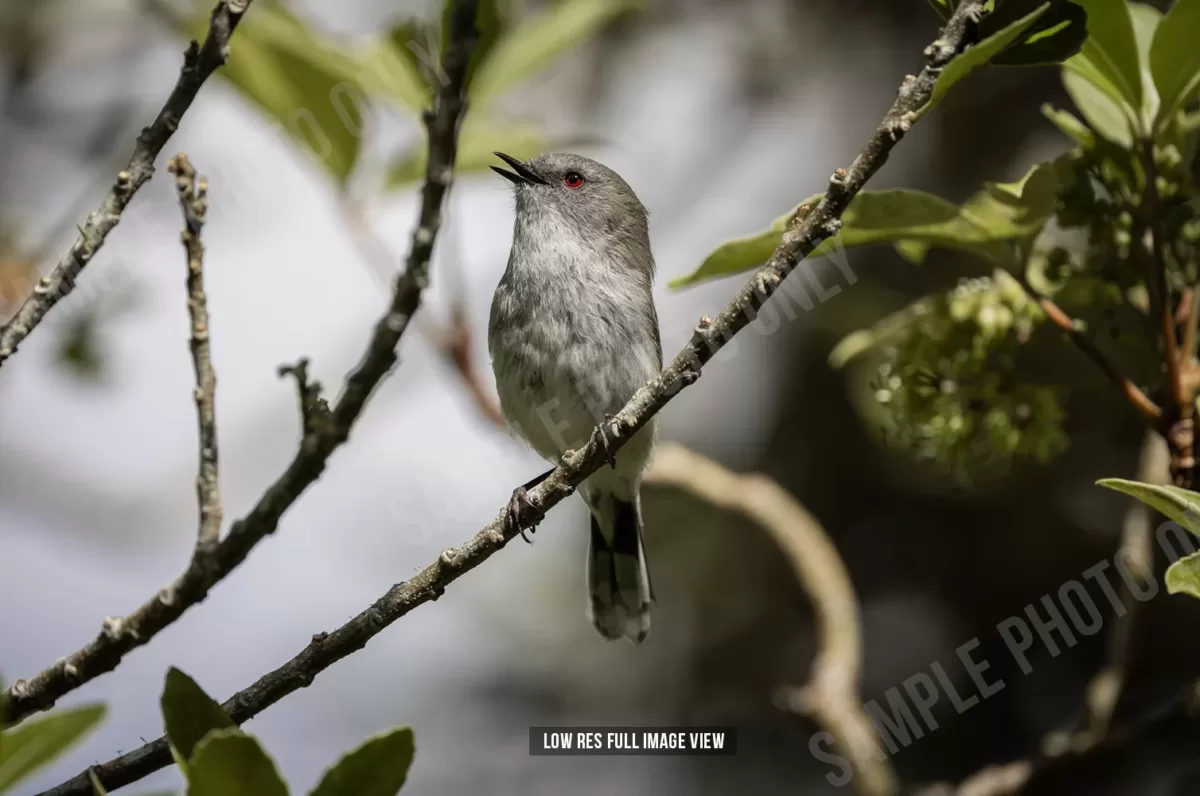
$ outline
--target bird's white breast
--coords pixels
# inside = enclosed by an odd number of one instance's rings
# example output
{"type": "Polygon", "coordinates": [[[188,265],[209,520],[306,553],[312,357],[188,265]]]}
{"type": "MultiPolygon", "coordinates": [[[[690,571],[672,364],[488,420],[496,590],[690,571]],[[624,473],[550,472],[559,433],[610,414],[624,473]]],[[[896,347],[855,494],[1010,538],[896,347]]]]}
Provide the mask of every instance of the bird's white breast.
{"type": "MultiPolygon", "coordinates": [[[[595,425],[621,408],[636,391],[659,371],[656,330],[649,334],[638,303],[651,300],[646,286],[618,268],[597,268],[595,243],[581,242],[554,230],[538,237],[545,242],[527,250],[508,268],[495,293],[489,327],[489,344],[502,410],[512,426],[541,455],[554,461],[563,451],[584,445],[595,425]]],[[[618,462],[640,473],[654,432],[651,428],[624,448],[618,462]]]]}

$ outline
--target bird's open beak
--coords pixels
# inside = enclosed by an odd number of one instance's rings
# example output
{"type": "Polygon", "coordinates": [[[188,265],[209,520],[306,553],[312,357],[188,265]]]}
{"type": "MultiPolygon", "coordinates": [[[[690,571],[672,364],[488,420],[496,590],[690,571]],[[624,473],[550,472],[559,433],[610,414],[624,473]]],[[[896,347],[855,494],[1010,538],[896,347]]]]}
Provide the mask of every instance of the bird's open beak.
{"type": "Polygon", "coordinates": [[[549,183],[532,171],[519,160],[509,155],[499,152],[493,153],[503,160],[512,168],[513,172],[491,165],[492,170],[517,185],[532,184],[545,185],[549,183]]]}

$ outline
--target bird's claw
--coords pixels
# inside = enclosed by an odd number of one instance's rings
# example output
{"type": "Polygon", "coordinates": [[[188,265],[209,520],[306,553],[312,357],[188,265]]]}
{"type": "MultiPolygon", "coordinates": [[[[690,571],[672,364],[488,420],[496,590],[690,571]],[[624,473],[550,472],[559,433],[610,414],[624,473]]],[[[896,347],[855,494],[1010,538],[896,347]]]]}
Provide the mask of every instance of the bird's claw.
{"type": "Polygon", "coordinates": [[[609,436],[608,426],[614,419],[614,415],[605,415],[604,421],[597,425],[597,432],[600,446],[604,452],[605,458],[612,469],[616,470],[615,453],[611,447],[609,436]]]}
{"type": "Polygon", "coordinates": [[[532,540],[526,535],[526,527],[532,528],[531,518],[538,513],[536,509],[529,500],[527,490],[523,487],[518,487],[513,492],[507,507],[504,523],[507,536],[518,533],[526,543],[532,544],[532,540]]]}

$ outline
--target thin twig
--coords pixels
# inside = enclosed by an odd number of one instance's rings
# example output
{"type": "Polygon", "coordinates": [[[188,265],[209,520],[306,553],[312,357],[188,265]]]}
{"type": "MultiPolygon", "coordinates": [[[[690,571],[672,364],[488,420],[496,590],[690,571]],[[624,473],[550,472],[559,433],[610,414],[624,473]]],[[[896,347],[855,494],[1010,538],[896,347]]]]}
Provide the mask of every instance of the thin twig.
{"type": "Polygon", "coordinates": [[[73,246],[48,275],[42,278],[14,316],[0,328],[0,367],[15,353],[19,345],[43,319],[49,310],[73,290],[75,281],[103,244],[107,236],[119,222],[122,214],[134,194],[154,174],[154,160],[178,126],[183,115],[190,107],[203,84],[214,71],[225,63],[229,55],[229,39],[253,0],[220,0],[213,11],[208,32],[202,45],[191,42],[184,55],[184,64],[171,94],[153,122],[137,138],[134,151],[126,168],[120,172],[98,210],[89,216],[73,246]]]}
{"type": "MultiPolygon", "coordinates": [[[[461,377],[470,397],[484,418],[495,427],[505,429],[507,425],[496,402],[492,400],[471,358],[472,335],[464,304],[461,271],[461,252],[455,250],[448,259],[443,255],[444,261],[458,265],[451,273],[457,278],[447,292],[455,297],[451,309],[451,322],[449,328],[441,329],[426,325],[425,333],[432,343],[449,361],[461,377]]],[[[387,245],[373,230],[366,212],[360,204],[346,198],[341,202],[341,209],[352,239],[375,278],[386,283],[393,273],[392,256],[387,245]]]]}
{"type": "Polygon", "coordinates": [[[1050,298],[1036,289],[1022,274],[1016,274],[1018,281],[1029,296],[1039,304],[1049,320],[1066,333],[1073,344],[1078,348],[1113,382],[1132,405],[1156,429],[1163,415],[1163,410],[1130,379],[1122,374],[1114,363],[1087,334],[1082,331],[1076,321],[1072,318],[1050,298]]]}
{"type": "Polygon", "coordinates": [[[209,550],[218,543],[222,519],[218,472],[218,445],[215,414],[215,398],[216,378],[211,359],[207,305],[203,276],[204,248],[201,235],[207,212],[207,180],[202,176],[198,176],[185,155],[181,153],[169,162],[168,170],[176,176],[176,184],[185,223],[181,238],[187,254],[187,280],[188,308],[191,325],[190,343],[196,382],[194,396],[197,409],[199,433],[199,460],[197,488],[200,516],[197,546],[202,550],[209,550]]]}
{"type": "Polygon", "coordinates": [[[1175,322],[1166,276],[1166,262],[1159,213],[1159,201],[1157,185],[1157,171],[1154,160],[1153,141],[1147,140],[1142,144],[1145,173],[1144,202],[1145,230],[1150,236],[1151,255],[1149,280],[1156,295],[1167,375],[1168,393],[1178,407],[1188,402],[1184,394],[1180,377],[1175,322]]]}
{"type": "MultiPolygon", "coordinates": [[[[407,271],[398,279],[391,307],[378,324],[362,360],[347,378],[343,394],[332,410],[325,410],[302,365],[287,370],[298,378],[305,428],[299,450],[284,473],[269,487],[249,514],[233,524],[227,536],[206,555],[197,557],[177,580],[127,617],[106,619],[102,632],[88,645],[30,679],[15,681],[10,688],[2,719],[11,724],[39,710],[50,708],[59,697],[101,674],[114,669],[124,655],[179,618],[186,609],[202,600],[213,586],[239,565],[256,544],[276,529],[282,515],[322,473],[331,454],[346,441],[373,388],[386,374],[396,359],[394,348],[420,301],[421,291],[428,280],[427,269],[439,223],[440,207],[453,174],[459,120],[466,105],[461,91],[467,63],[478,37],[475,27],[476,0],[461,0],[456,6],[451,29],[451,43],[444,56],[447,81],[438,91],[433,110],[428,116],[430,150],[420,223],[415,233],[407,271]]],[[[118,787],[118,783],[102,772],[98,774],[106,787],[118,787]]],[[[84,793],[90,794],[87,777],[78,778],[84,793]]]]}
{"type": "Polygon", "coordinates": [[[290,376],[296,381],[298,404],[302,419],[303,437],[308,438],[322,433],[322,424],[329,419],[331,412],[327,401],[323,396],[323,388],[319,381],[310,379],[308,373],[309,360],[303,357],[296,364],[279,366],[277,373],[281,377],[290,376]]]}
{"type": "Polygon", "coordinates": [[[818,521],[772,479],[760,474],[738,475],[709,459],[680,446],[668,444],[658,448],[646,476],[647,483],[673,486],[683,489],[713,505],[746,516],[767,532],[788,558],[799,583],[812,602],[817,625],[818,653],[812,666],[809,684],[802,687],[784,687],[778,697],[786,708],[812,717],[834,737],[843,754],[854,764],[854,785],[862,796],[889,796],[899,783],[885,755],[872,722],[864,710],[858,687],[862,661],[860,620],[854,588],[839,553],[818,521]]]}
{"type": "MultiPolygon", "coordinates": [[[[642,387],[618,414],[607,422],[607,447],[596,430],[582,450],[569,452],[547,478],[527,493],[531,519],[537,521],[547,510],[566,498],[682,389],[698,380],[702,367],[738,332],[754,320],[758,310],[802,260],[825,239],[838,233],[842,213],[910,128],[915,112],[925,105],[944,66],[970,43],[975,21],[982,16],[984,0],[962,0],[935,42],[926,49],[927,64],[918,76],[907,76],[892,107],[849,168],[836,170],[820,203],[789,228],[769,260],[714,320],[699,323],[689,343],[657,377],[642,387]]],[[[224,706],[235,722],[245,722],[289,694],[312,683],[317,674],[366,645],[375,635],[414,609],[441,596],[448,585],[489,558],[519,533],[506,522],[507,509],[460,547],[448,549],[413,578],[394,586],[371,606],[332,633],[318,633],[309,645],[291,660],[229,699],[224,706]]],[[[173,762],[166,741],[162,738],[94,768],[105,787],[116,788],[137,780],[173,762]]],[[[88,778],[82,774],[40,796],[90,796],[88,778]]],[[[375,342],[359,371],[375,372],[378,363],[394,361],[392,350],[377,354],[375,342]]],[[[421,242],[434,182],[429,181],[421,225],[415,238],[421,242]]],[[[352,406],[352,395],[363,386],[352,377],[340,405],[352,406]]],[[[442,170],[431,150],[429,176],[442,170]]],[[[464,9],[472,3],[459,3],[457,17],[464,9]]],[[[420,284],[423,269],[412,276],[420,284]]],[[[398,287],[395,307],[402,291],[398,287]]]]}
{"type": "MultiPolygon", "coordinates": [[[[1154,141],[1147,139],[1141,143],[1145,185],[1142,211],[1144,231],[1150,238],[1147,262],[1147,279],[1158,301],[1153,305],[1158,314],[1159,332],[1162,341],[1168,396],[1172,404],[1163,433],[1170,447],[1170,470],[1172,481],[1177,487],[1192,488],[1195,465],[1194,389],[1189,390],[1189,385],[1195,385],[1195,378],[1183,379],[1184,363],[1179,355],[1177,332],[1167,279],[1167,266],[1160,212],[1160,202],[1157,184],[1158,175],[1154,157],[1154,141]]],[[[1144,236],[1137,244],[1145,251],[1144,236]]]]}

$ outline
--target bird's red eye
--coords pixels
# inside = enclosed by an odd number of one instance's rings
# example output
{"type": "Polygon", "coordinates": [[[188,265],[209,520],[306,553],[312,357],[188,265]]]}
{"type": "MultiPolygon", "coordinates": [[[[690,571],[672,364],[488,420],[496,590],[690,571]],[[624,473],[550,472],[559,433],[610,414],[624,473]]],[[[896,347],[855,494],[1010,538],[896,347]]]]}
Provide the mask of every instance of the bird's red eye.
{"type": "Polygon", "coordinates": [[[584,182],[583,176],[576,172],[568,172],[564,177],[564,182],[568,188],[578,188],[582,186],[584,182]]]}

